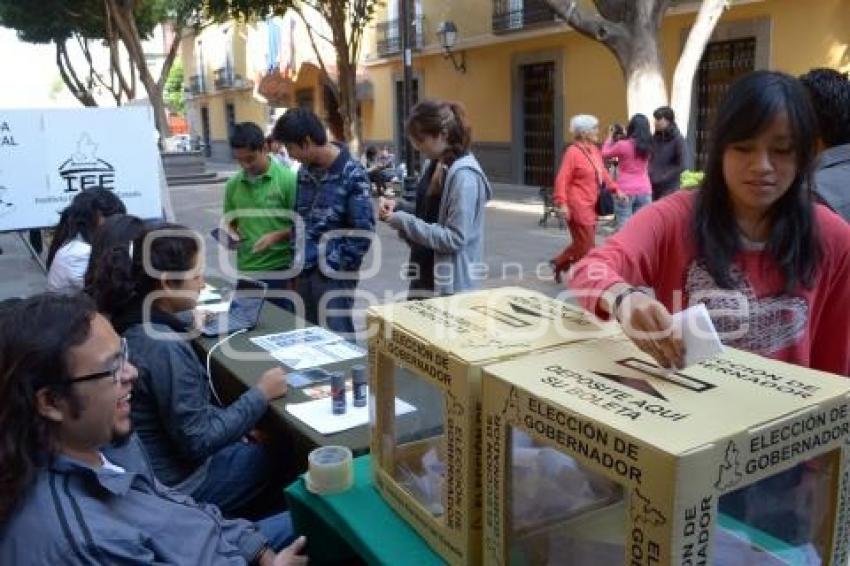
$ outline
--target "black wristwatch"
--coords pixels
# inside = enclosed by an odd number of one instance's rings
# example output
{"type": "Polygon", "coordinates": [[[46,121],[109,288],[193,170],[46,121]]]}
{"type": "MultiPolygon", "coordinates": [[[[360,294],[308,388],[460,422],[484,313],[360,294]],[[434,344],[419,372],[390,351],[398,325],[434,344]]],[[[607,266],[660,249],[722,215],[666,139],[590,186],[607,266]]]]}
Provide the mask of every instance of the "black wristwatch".
{"type": "Polygon", "coordinates": [[[611,315],[617,320],[619,320],[618,316],[618,312],[621,305],[624,299],[628,296],[634,293],[646,293],[643,289],[639,287],[630,286],[618,293],[614,300],[613,305],[613,309],[611,315]]]}

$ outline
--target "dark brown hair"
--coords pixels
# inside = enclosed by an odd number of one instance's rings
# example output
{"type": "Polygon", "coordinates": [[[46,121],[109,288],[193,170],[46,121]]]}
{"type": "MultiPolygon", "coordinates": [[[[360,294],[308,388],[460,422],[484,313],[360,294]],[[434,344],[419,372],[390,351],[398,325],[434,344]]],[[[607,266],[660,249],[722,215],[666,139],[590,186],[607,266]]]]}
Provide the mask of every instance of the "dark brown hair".
{"type": "Polygon", "coordinates": [[[457,159],[469,152],[471,144],[471,128],[464,108],[459,102],[431,100],[426,99],[416,104],[413,108],[406,124],[406,130],[409,136],[416,140],[420,140],[426,137],[437,137],[445,133],[448,146],[440,160],[448,167],[457,159]]]}
{"type": "Polygon", "coordinates": [[[797,162],[797,174],[790,187],[767,211],[771,224],[765,253],[773,258],[784,276],[786,292],[792,292],[799,284],[810,289],[814,284],[816,272],[823,253],[816,225],[812,197],[808,187],[815,157],[816,118],[807,94],[801,83],[789,75],[779,72],[757,71],[741,77],[732,86],[719,106],[712,132],[704,182],[696,198],[694,210],[694,224],[699,255],[705,262],[710,273],[721,288],[732,288],[730,267],[741,248],[739,232],[723,170],[723,155],[729,145],[755,137],[764,130],[782,113],[786,113],[792,131],[797,162]]]}
{"type": "Polygon", "coordinates": [[[100,312],[112,318],[118,317],[126,311],[141,305],[148,294],[160,289],[161,281],[150,269],[164,273],[178,273],[190,271],[201,248],[201,240],[197,233],[179,224],[161,223],[145,227],[132,241],[132,253],[129,241],[115,241],[110,249],[98,250],[98,255],[93,257],[95,263],[89,267],[90,282],[86,290],[93,298],[100,312]]]}
{"type": "Polygon", "coordinates": [[[7,521],[17,505],[34,481],[39,464],[52,456],[55,450],[56,432],[53,425],[40,414],[36,407],[36,392],[46,387],[55,394],[68,400],[73,416],[80,410],[79,400],[72,391],[69,361],[69,351],[87,341],[95,314],[95,306],[89,298],[81,294],[70,296],[46,293],[21,300],[13,300],[0,303],[0,525],[7,521]]]}
{"type": "Polygon", "coordinates": [[[55,229],[55,233],[49,249],[46,263],[49,268],[52,264],[56,254],[61,247],[79,235],[87,243],[91,243],[97,230],[99,220],[117,214],[126,214],[126,206],[112,190],[101,187],[93,187],[77,194],[70,203],[60,214],[60,219],[55,229]]]}

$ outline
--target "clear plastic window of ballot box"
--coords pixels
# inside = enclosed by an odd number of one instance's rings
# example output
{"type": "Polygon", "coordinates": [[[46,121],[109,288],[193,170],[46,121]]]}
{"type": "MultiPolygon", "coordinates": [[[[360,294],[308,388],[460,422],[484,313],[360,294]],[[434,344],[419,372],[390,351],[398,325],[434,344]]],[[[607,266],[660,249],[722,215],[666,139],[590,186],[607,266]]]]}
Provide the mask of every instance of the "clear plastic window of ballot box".
{"type": "MultiPolygon", "coordinates": [[[[510,459],[512,463],[508,509],[511,514],[509,547],[510,565],[554,565],[589,566],[626,564],[625,551],[629,493],[601,475],[586,469],[569,456],[535,441],[520,430],[514,429],[511,436],[510,459]]],[[[783,472],[722,496],[719,501],[719,517],[714,530],[713,564],[719,566],[824,565],[831,540],[830,494],[838,480],[838,458],[828,453],[783,472]]]]}
{"type": "Polygon", "coordinates": [[[398,485],[410,494],[437,519],[444,517],[447,491],[445,482],[446,470],[445,405],[445,394],[437,387],[407,369],[396,366],[394,370],[395,390],[396,397],[416,407],[416,411],[395,417],[393,442],[394,450],[392,474],[398,485]]]}

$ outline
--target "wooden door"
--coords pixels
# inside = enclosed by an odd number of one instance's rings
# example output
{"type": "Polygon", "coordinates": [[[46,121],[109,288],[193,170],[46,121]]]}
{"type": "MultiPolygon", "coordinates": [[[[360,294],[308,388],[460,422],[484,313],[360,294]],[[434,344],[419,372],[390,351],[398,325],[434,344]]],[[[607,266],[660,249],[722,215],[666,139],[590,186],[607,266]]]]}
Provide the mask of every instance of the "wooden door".
{"type": "Polygon", "coordinates": [[[555,145],[555,118],[554,114],[555,88],[555,62],[543,62],[521,66],[522,92],[522,106],[523,174],[522,179],[524,184],[541,187],[553,187],[556,164],[555,145]]]}

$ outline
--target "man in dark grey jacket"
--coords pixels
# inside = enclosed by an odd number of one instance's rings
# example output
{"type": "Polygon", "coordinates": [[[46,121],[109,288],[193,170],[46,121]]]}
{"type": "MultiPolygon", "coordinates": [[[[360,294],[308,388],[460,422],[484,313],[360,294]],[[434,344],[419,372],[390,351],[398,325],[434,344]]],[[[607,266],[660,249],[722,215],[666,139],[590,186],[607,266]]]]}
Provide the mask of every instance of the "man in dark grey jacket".
{"type": "Polygon", "coordinates": [[[687,151],[686,143],[677,126],[673,109],[667,106],[663,106],[654,111],[655,125],[649,169],[649,174],[652,186],[653,201],[658,200],[679,189],[681,173],[686,169],[687,151]]]}
{"type": "Polygon", "coordinates": [[[203,505],[160,484],[154,477],[138,439],[131,433],[130,391],[138,373],[128,361],[126,345],[87,298],[45,294],[0,309],[0,455],[0,564],[30,565],[67,564],[189,564],[222,565],[253,564],[268,565],[305,564],[307,558],[298,554],[305,543],[303,537],[277,555],[270,549],[283,546],[292,529],[287,516],[276,516],[256,524],[241,520],[225,520],[215,506],[203,505]]]}
{"type": "Polygon", "coordinates": [[[285,373],[278,367],[259,376],[257,385],[247,390],[229,405],[222,407],[214,403],[206,369],[199,360],[186,336],[189,330],[181,320],[153,305],[147,315],[147,321],[140,311],[132,309],[112,318],[112,324],[127,340],[134,365],[138,368],[139,378],[134,386],[133,423],[158,480],[199,501],[214,504],[228,517],[243,517],[259,503],[261,508],[268,510],[275,507],[275,497],[283,498],[276,484],[284,457],[267,453],[266,447],[258,443],[242,441],[255,427],[268,408],[269,401],[285,393],[285,373]]]}
{"type": "Polygon", "coordinates": [[[817,163],[813,189],[820,200],[850,223],[850,81],[847,74],[843,74],[833,69],[820,68],[812,70],[800,78],[810,95],[818,119],[820,156],[817,163]]]}

